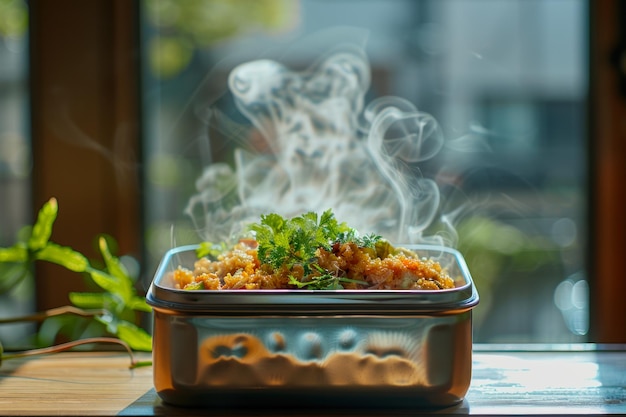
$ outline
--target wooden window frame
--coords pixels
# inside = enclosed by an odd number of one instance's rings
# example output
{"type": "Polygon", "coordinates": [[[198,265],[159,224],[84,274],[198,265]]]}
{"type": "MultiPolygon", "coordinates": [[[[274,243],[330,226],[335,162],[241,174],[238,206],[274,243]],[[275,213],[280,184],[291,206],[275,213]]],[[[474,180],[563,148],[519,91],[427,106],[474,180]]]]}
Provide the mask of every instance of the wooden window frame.
{"type": "MultiPolygon", "coordinates": [[[[92,259],[101,259],[94,237],[107,233],[118,241],[118,253],[141,257],[141,146],[139,112],[138,2],[123,0],[32,0],[30,4],[30,49],[31,107],[33,158],[33,206],[36,211],[50,198],[55,197],[59,205],[59,214],[53,232],[53,241],[80,251],[92,259]]],[[[37,308],[46,309],[68,304],[67,293],[86,289],[83,280],[55,265],[39,264],[37,268],[37,308]]]]}
{"type": "MultiPolygon", "coordinates": [[[[53,235],[56,241],[97,257],[93,237],[103,233],[113,235],[119,242],[119,252],[142,257],[141,189],[141,153],[139,77],[139,36],[138,1],[114,0],[31,0],[31,46],[33,177],[33,202],[36,210],[51,196],[59,200],[60,213],[53,235]]],[[[618,0],[602,2],[588,1],[591,21],[590,51],[589,162],[590,217],[589,222],[590,249],[589,254],[591,294],[591,340],[600,343],[626,342],[626,281],[623,270],[626,257],[626,231],[624,213],[626,198],[626,105],[618,63],[622,63],[622,78],[626,68],[626,58],[611,60],[621,43],[619,28],[624,14],[618,0]]],[[[67,292],[84,289],[82,282],[59,268],[42,264],[37,271],[37,307],[41,309],[67,304],[67,292]]]]}
{"type": "Polygon", "coordinates": [[[600,343],[626,343],[626,280],[623,272],[626,258],[626,128],[626,51],[620,28],[626,24],[626,8],[621,0],[601,1],[589,0],[588,4],[590,15],[590,85],[589,126],[590,206],[589,233],[590,237],[589,268],[591,295],[591,340],[600,343]]]}

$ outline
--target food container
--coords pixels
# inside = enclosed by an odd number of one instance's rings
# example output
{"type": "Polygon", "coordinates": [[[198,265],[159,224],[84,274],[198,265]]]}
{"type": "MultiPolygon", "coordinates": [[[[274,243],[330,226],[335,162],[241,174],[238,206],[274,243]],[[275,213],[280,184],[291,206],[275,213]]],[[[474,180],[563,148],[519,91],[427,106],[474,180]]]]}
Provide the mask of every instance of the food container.
{"type": "Polygon", "coordinates": [[[444,290],[210,290],[191,291],[172,289],[171,272],[180,266],[192,269],[196,259],[195,246],[173,248],[163,258],[147,295],[147,302],[154,308],[153,349],[154,386],[165,403],[184,406],[221,407],[436,407],[452,406],[462,401],[470,385],[472,361],[472,309],[478,302],[478,294],[464,260],[459,252],[451,248],[428,246],[405,246],[422,256],[437,259],[455,280],[456,288],[444,290]]]}

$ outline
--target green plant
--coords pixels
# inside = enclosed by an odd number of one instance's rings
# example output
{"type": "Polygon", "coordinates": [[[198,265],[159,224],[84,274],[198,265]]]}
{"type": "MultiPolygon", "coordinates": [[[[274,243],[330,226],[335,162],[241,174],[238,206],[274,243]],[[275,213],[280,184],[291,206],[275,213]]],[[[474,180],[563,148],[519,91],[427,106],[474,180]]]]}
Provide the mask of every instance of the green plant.
{"type": "MultiPolygon", "coordinates": [[[[131,349],[141,351],[151,351],[152,343],[150,334],[136,324],[138,313],[149,313],[151,309],[143,296],[138,295],[134,287],[134,281],[120,259],[111,253],[107,239],[100,237],[98,241],[104,267],[96,267],[81,253],[69,247],[59,245],[51,241],[52,229],[58,213],[57,199],[51,198],[40,210],[34,226],[25,228],[20,234],[17,243],[10,247],[0,249],[0,264],[8,266],[12,273],[0,274],[0,293],[9,291],[31,273],[34,262],[48,262],[59,265],[71,271],[88,276],[102,291],[98,292],[73,292],[68,295],[72,306],[46,311],[25,319],[32,320],[44,320],[68,313],[85,317],[100,323],[108,334],[114,336],[131,349]]],[[[0,324],[10,322],[24,321],[24,319],[16,318],[0,321],[0,324]]]]}

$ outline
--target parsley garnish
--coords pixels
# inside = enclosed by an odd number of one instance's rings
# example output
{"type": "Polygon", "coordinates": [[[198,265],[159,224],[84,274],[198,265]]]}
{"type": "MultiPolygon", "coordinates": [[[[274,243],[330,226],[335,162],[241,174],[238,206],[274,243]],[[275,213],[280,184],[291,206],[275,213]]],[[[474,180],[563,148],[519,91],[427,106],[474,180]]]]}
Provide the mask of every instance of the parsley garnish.
{"type": "Polygon", "coordinates": [[[354,283],[367,286],[369,284],[365,281],[357,280],[339,276],[331,273],[318,265],[312,265],[321,274],[311,276],[309,281],[300,281],[293,276],[289,276],[289,284],[293,285],[299,288],[333,290],[344,289],[342,283],[354,283]]]}
{"type": "Polygon", "coordinates": [[[290,283],[300,288],[319,289],[341,289],[341,283],[353,282],[364,283],[339,276],[320,267],[316,262],[316,252],[321,248],[330,251],[334,243],[353,243],[359,246],[373,248],[382,237],[372,234],[360,238],[356,230],[348,227],[346,223],[339,223],[330,209],[323,212],[321,216],[314,212],[309,212],[302,215],[288,219],[274,213],[261,216],[260,223],[251,224],[250,230],[254,232],[258,245],[258,257],[261,263],[269,265],[276,270],[283,268],[292,269],[296,264],[303,267],[306,280],[300,281],[294,277],[290,277],[290,283]]]}

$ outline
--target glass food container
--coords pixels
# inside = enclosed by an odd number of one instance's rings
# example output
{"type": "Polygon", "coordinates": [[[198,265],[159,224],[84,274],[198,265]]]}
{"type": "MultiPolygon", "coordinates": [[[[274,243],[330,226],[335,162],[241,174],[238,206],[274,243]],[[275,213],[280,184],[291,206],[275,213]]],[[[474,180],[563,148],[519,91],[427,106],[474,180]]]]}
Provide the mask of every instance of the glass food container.
{"type": "Polygon", "coordinates": [[[196,246],[177,247],[166,252],[147,294],[147,301],[154,309],[153,346],[154,386],[164,402],[179,406],[243,407],[444,407],[462,402],[470,384],[472,363],[472,309],[478,303],[479,297],[463,257],[458,251],[446,247],[405,245],[420,256],[437,259],[455,281],[455,289],[436,290],[175,290],[171,280],[172,272],[180,266],[192,269],[196,259],[196,246]]]}

